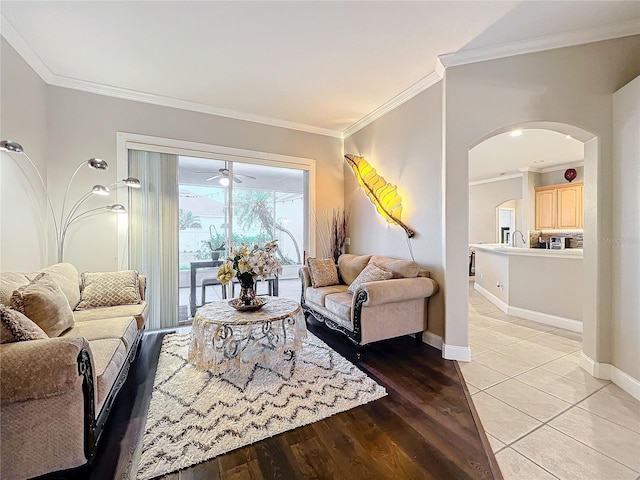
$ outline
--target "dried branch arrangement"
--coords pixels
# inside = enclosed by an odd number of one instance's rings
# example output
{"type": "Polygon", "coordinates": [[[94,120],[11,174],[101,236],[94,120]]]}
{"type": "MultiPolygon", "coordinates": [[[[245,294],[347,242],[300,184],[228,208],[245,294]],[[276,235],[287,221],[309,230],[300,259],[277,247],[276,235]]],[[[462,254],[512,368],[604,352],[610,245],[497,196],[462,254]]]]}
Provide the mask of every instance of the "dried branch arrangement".
{"type": "Polygon", "coordinates": [[[348,214],[345,210],[340,211],[339,209],[334,209],[333,212],[331,228],[331,253],[334,260],[337,263],[339,257],[344,251],[344,247],[347,236],[348,214]]]}
{"type": "Polygon", "coordinates": [[[333,258],[336,263],[339,256],[344,252],[344,248],[347,235],[347,228],[349,215],[345,210],[333,209],[331,219],[326,211],[324,217],[325,218],[321,219],[313,215],[316,221],[319,244],[319,255],[324,258],[333,258]]]}

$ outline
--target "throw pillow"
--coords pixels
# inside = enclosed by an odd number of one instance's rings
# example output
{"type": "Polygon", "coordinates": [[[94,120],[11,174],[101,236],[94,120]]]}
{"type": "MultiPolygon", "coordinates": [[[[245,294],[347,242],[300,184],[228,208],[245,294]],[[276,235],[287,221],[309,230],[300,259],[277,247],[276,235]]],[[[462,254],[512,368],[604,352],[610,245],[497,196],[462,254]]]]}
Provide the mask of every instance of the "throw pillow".
{"type": "Polygon", "coordinates": [[[28,284],[20,287],[14,291],[11,300],[12,307],[33,321],[50,337],[56,337],[66,330],[72,327],[74,323],[73,313],[66,297],[58,285],[45,273],[40,273],[28,284]]]}
{"type": "Polygon", "coordinates": [[[312,286],[315,288],[326,286],[335,285],[339,283],[336,265],[331,258],[322,259],[314,258],[308,258],[307,263],[309,268],[312,286]]]}
{"type": "Polygon", "coordinates": [[[111,306],[137,304],[141,303],[138,272],[134,270],[123,270],[125,271],[107,272],[85,272],[81,274],[81,298],[77,310],[111,306]]]}
{"type": "Polygon", "coordinates": [[[361,272],[351,284],[348,289],[349,292],[354,293],[359,286],[363,283],[392,279],[393,273],[389,271],[383,269],[374,263],[370,263],[361,272]]]}
{"type": "Polygon", "coordinates": [[[0,344],[9,343],[19,341],[25,341],[49,338],[43,330],[38,325],[21,313],[4,305],[0,305],[0,344]]]}
{"type": "Polygon", "coordinates": [[[350,285],[364,269],[370,261],[371,255],[341,254],[338,260],[339,273],[344,283],[350,285]]]}

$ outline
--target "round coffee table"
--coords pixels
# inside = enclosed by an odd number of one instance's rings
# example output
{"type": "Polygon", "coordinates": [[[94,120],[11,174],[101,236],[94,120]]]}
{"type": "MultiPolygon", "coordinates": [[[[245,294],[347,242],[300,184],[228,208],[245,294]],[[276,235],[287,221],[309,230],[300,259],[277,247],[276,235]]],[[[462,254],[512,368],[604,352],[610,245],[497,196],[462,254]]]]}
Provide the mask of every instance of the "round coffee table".
{"type": "Polygon", "coordinates": [[[188,358],[199,369],[205,369],[215,374],[220,374],[232,369],[242,372],[250,371],[257,363],[270,364],[292,359],[294,351],[302,349],[302,341],[307,336],[305,319],[301,307],[297,302],[279,297],[263,297],[268,301],[260,310],[251,312],[239,311],[230,306],[227,300],[207,304],[197,310],[192,327],[188,358]]]}

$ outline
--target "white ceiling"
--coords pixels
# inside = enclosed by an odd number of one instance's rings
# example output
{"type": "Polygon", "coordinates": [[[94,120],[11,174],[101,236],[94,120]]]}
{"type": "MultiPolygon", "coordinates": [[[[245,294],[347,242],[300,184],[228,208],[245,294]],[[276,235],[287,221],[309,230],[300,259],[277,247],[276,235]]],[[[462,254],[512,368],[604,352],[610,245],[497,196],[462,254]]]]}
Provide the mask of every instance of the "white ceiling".
{"type": "Polygon", "coordinates": [[[469,151],[469,178],[471,182],[507,175],[520,173],[520,169],[529,168],[537,169],[542,171],[563,165],[574,164],[584,161],[584,144],[572,138],[567,138],[566,135],[549,130],[537,129],[524,129],[522,136],[512,137],[509,132],[494,136],[481,143],[469,151]]]}
{"type": "MultiPolygon", "coordinates": [[[[611,27],[631,24],[631,30],[640,34],[640,1],[288,1],[228,2],[216,1],[1,1],[2,34],[44,79],[51,84],[297,128],[337,136],[364,123],[403,96],[434,78],[438,56],[445,65],[483,54],[489,57],[496,47],[527,45],[569,44],[604,35],[600,31],[626,31],[611,27]]],[[[516,172],[524,167],[547,168],[583,160],[582,143],[551,131],[527,130],[521,138],[499,135],[474,148],[470,154],[470,181],[474,181],[516,172]]]]}
{"type": "Polygon", "coordinates": [[[640,17],[640,1],[443,1],[334,2],[111,1],[1,1],[3,35],[49,83],[94,91],[103,91],[159,103],[184,102],[182,106],[211,110],[241,118],[290,123],[303,129],[310,127],[336,136],[413,85],[433,74],[438,55],[454,52],[476,52],[483,49],[626,22],[640,17]]]}

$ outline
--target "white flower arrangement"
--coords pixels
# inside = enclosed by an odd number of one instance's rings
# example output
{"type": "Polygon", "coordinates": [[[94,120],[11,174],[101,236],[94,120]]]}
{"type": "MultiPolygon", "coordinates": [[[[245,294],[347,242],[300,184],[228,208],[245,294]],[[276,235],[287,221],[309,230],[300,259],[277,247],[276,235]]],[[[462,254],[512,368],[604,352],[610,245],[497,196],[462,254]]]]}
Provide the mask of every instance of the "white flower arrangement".
{"type": "Polygon", "coordinates": [[[261,249],[255,244],[252,249],[249,245],[242,243],[240,248],[232,250],[230,256],[219,268],[217,278],[221,281],[222,285],[226,285],[232,280],[235,275],[241,283],[248,284],[252,284],[259,278],[265,279],[267,277],[273,275],[278,275],[282,273],[282,267],[275,255],[277,248],[277,239],[267,243],[261,249]]]}

